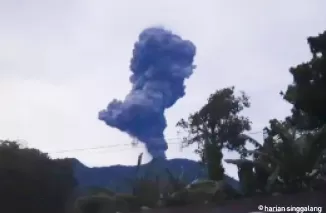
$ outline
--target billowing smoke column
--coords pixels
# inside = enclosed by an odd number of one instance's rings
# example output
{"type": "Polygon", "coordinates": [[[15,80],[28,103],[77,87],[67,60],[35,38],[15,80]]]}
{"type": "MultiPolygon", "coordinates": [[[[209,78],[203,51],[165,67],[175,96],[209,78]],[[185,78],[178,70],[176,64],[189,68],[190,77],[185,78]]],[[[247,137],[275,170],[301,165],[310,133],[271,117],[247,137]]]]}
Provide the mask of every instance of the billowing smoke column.
{"type": "Polygon", "coordinates": [[[130,81],[133,85],[132,89],[123,102],[115,99],[109,104],[106,110],[99,112],[99,119],[103,121],[108,125],[127,133],[145,144],[148,152],[155,158],[160,157],[165,158],[165,152],[168,147],[163,133],[167,125],[164,113],[166,109],[174,105],[176,101],[185,95],[185,91],[184,80],[192,75],[194,67],[193,62],[196,51],[194,44],[162,28],[146,28],[139,36],[139,41],[135,43],[130,66],[132,73],[130,81]]]}

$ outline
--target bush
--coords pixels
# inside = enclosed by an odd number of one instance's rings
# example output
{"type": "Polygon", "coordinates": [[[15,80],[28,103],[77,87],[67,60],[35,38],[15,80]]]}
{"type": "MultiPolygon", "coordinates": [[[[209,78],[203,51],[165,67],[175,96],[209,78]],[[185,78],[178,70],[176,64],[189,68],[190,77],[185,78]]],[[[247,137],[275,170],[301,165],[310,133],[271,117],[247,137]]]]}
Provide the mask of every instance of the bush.
{"type": "Polygon", "coordinates": [[[53,160],[49,158],[47,154],[43,153],[36,149],[22,148],[17,142],[7,141],[1,141],[0,144],[0,205],[1,212],[12,213],[28,212],[39,213],[62,213],[65,209],[67,201],[74,188],[77,184],[76,180],[74,179],[72,167],[70,161],[66,159],[62,160],[53,160]]]}

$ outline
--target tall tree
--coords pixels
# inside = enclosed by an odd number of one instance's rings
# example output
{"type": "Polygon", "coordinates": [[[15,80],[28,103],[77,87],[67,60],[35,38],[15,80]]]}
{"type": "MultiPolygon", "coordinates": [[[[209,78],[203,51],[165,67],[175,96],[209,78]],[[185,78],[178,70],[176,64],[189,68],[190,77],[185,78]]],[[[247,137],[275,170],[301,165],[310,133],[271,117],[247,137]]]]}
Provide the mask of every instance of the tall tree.
{"type": "Polygon", "coordinates": [[[326,123],[326,51],[326,30],[325,32],[315,37],[310,37],[307,39],[312,55],[311,60],[290,69],[290,72],[293,77],[293,83],[289,85],[284,95],[284,99],[293,104],[292,116],[287,119],[302,129],[309,130],[318,128],[326,123]]]}
{"type": "Polygon", "coordinates": [[[243,132],[251,129],[251,123],[248,118],[240,115],[243,109],[248,108],[250,104],[248,96],[243,92],[238,96],[235,95],[234,87],[229,87],[217,91],[209,97],[208,102],[198,111],[190,115],[187,120],[181,119],[176,125],[187,132],[187,135],[182,142],[185,146],[196,143],[198,147],[196,151],[201,157],[202,161],[207,165],[210,178],[214,180],[219,180],[223,178],[224,172],[222,164],[222,149],[226,148],[230,150],[240,150],[245,144],[245,139],[241,136],[243,132]]]}

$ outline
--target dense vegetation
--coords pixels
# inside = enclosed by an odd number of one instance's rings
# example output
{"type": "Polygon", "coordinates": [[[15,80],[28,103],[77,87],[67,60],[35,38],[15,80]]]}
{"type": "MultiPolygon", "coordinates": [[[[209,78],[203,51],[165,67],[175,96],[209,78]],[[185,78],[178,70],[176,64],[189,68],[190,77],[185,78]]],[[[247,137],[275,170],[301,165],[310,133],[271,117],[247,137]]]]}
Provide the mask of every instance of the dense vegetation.
{"type": "Polygon", "coordinates": [[[17,142],[1,141],[0,146],[0,207],[2,212],[17,212],[34,212],[36,213],[41,212],[54,213],[63,212],[66,207],[66,203],[69,199],[69,197],[77,184],[74,178],[72,168],[70,162],[66,160],[52,160],[45,154],[35,149],[30,149],[22,147],[17,142]]]}
{"type": "MultiPolygon", "coordinates": [[[[326,184],[326,32],[317,36],[308,38],[308,42],[313,57],[308,61],[290,69],[294,80],[282,94],[283,99],[293,105],[292,114],[282,120],[272,119],[264,130],[264,141],[257,141],[245,134],[251,127],[251,121],[246,117],[240,114],[246,108],[250,107],[249,97],[243,92],[238,96],[234,87],[220,89],[211,95],[205,105],[186,119],[182,119],[177,125],[187,133],[182,143],[187,146],[195,143],[199,145],[196,151],[200,156],[202,165],[207,168],[208,176],[207,180],[186,184],[181,173],[177,176],[167,169],[165,171],[169,181],[162,181],[159,175],[149,178],[135,171],[135,177],[129,181],[133,189],[131,193],[127,194],[118,193],[105,188],[90,187],[85,195],[78,194],[76,190],[77,183],[73,175],[72,161],[68,159],[58,160],[51,159],[45,154],[37,150],[21,147],[18,143],[9,141],[1,141],[0,148],[0,207],[3,212],[61,213],[67,211],[82,213],[140,211],[143,206],[158,208],[165,206],[186,205],[192,203],[220,203],[227,199],[239,199],[260,194],[287,193],[295,193],[308,190],[326,190],[326,184]],[[234,150],[240,154],[240,159],[225,159],[227,163],[238,165],[238,175],[242,190],[240,194],[225,181],[224,170],[222,164],[223,156],[222,149],[234,150]],[[247,143],[253,144],[255,148],[251,151],[246,148],[247,143]]],[[[142,155],[140,154],[137,165],[137,169],[141,166],[142,155]]]]}

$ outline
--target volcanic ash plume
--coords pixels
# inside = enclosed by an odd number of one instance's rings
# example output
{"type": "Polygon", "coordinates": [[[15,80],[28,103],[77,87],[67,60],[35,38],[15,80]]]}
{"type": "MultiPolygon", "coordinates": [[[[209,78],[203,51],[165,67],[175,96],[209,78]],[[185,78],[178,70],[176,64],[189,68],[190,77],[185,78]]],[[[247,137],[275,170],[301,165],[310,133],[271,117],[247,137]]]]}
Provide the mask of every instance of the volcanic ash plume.
{"type": "Polygon", "coordinates": [[[161,157],[165,159],[165,152],[168,147],[163,133],[167,125],[164,113],[166,109],[174,105],[176,101],[185,95],[185,91],[184,80],[192,75],[194,67],[193,62],[196,51],[196,48],[192,42],[185,40],[169,31],[161,28],[146,28],[139,36],[139,41],[135,43],[133,51],[133,57],[131,60],[130,69],[133,73],[129,79],[133,86],[131,91],[126,97],[124,101],[114,99],[105,110],[99,111],[99,119],[103,121],[108,125],[127,133],[145,144],[148,152],[155,158],[161,157]]]}

